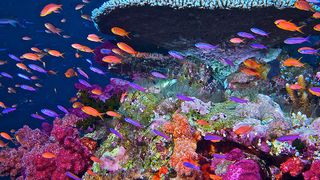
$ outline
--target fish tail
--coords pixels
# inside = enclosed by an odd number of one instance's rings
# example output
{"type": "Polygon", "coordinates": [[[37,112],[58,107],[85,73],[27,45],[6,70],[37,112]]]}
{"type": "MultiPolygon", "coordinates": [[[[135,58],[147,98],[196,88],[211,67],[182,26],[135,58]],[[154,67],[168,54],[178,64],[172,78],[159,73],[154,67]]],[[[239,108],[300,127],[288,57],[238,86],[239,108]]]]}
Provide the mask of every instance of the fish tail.
{"type": "Polygon", "coordinates": [[[102,112],[99,116],[101,120],[104,120],[102,116],[103,113],[102,112]]]}
{"type": "Polygon", "coordinates": [[[303,34],[304,34],[301,29],[302,28],[306,25],[301,25],[303,26],[298,27],[297,30],[299,32],[303,34]]]}
{"type": "Polygon", "coordinates": [[[130,33],[129,31],[125,36],[130,39],[132,38],[129,37],[129,33],[130,33]]]}

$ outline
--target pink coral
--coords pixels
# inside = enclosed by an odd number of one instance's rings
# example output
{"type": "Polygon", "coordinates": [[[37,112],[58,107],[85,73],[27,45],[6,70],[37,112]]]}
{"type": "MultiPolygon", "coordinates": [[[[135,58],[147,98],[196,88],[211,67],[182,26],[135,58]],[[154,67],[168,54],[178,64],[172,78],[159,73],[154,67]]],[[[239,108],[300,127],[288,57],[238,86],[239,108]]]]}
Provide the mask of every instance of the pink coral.
{"type": "Polygon", "coordinates": [[[260,171],[261,171],[259,166],[258,163],[253,160],[247,159],[243,159],[233,164],[229,165],[227,172],[223,177],[223,179],[230,180],[232,179],[237,180],[260,180],[262,179],[260,171]]]}
{"type": "Polygon", "coordinates": [[[191,162],[195,162],[198,160],[198,156],[196,152],[197,145],[197,141],[194,137],[194,134],[190,126],[186,117],[180,114],[177,113],[172,116],[172,122],[165,123],[164,126],[164,131],[169,134],[172,134],[174,139],[174,151],[170,159],[171,165],[177,172],[179,177],[188,176],[192,175],[191,174],[194,170],[186,167],[182,164],[187,161],[191,162]]]}
{"type": "Polygon", "coordinates": [[[319,180],[320,178],[320,160],[318,160],[314,161],[311,165],[311,168],[307,171],[303,173],[303,176],[305,180],[319,180]]]}
{"type": "Polygon", "coordinates": [[[304,167],[304,165],[300,159],[296,157],[291,157],[293,158],[289,158],[288,160],[281,164],[280,168],[283,173],[288,173],[292,176],[294,177],[300,174],[302,171],[304,167]]]}

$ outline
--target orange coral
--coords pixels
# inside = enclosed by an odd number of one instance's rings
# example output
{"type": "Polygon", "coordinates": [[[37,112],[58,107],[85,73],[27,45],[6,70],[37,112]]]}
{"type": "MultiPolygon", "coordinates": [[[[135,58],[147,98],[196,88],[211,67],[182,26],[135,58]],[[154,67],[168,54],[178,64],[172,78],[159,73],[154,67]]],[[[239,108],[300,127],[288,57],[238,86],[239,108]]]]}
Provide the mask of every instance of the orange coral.
{"type": "Polygon", "coordinates": [[[196,152],[197,145],[197,141],[196,137],[191,128],[186,117],[178,113],[175,113],[172,117],[172,121],[164,124],[163,128],[166,133],[174,135],[173,136],[174,148],[173,153],[170,160],[171,167],[173,167],[176,171],[178,175],[178,177],[188,176],[192,176],[192,172],[194,175],[195,171],[195,170],[192,169],[184,166],[183,163],[187,161],[190,162],[195,162],[195,164],[197,164],[198,156],[196,152]]]}

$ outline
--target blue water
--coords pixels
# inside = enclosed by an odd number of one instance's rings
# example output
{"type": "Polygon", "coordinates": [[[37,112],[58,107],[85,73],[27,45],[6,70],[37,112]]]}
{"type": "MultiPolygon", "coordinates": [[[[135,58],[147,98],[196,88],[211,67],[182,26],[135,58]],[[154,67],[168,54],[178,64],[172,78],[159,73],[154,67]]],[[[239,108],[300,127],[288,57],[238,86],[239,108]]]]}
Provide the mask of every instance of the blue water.
{"type": "MultiPolygon", "coordinates": [[[[13,81],[4,77],[0,78],[2,85],[0,88],[0,100],[9,106],[17,103],[17,110],[11,113],[0,116],[0,123],[1,121],[0,131],[7,131],[11,129],[17,129],[26,124],[33,128],[38,127],[43,122],[29,116],[38,111],[40,115],[40,109],[47,108],[54,110],[62,114],[56,107],[56,105],[63,105],[68,108],[72,107],[69,99],[75,95],[76,91],[73,84],[78,81],[77,77],[67,79],[64,74],[67,69],[73,67],[81,67],[90,77],[89,83],[93,84],[97,83],[103,85],[107,84],[110,75],[102,76],[95,73],[89,70],[89,63],[84,60],[87,58],[92,60],[93,54],[87,53],[81,53],[82,58],[78,59],[74,56],[76,51],[71,46],[72,43],[79,43],[93,48],[99,45],[99,43],[90,42],[86,38],[88,34],[94,33],[106,39],[109,38],[95,30],[93,23],[81,18],[81,12],[73,8],[82,1],[78,0],[67,0],[61,1],[43,0],[39,1],[31,0],[0,0],[0,18],[8,18],[18,20],[24,27],[19,26],[13,27],[10,25],[0,25],[0,49],[6,48],[6,51],[0,51],[0,59],[8,61],[7,64],[0,66],[0,70],[8,73],[14,76],[13,81]],[[46,56],[42,59],[46,62],[46,69],[50,69],[58,72],[58,75],[49,75],[38,73],[33,71],[32,75],[38,76],[40,80],[32,81],[25,80],[17,76],[17,73],[22,73],[31,76],[30,74],[16,67],[16,62],[8,57],[9,53],[18,56],[18,57],[27,52],[31,52],[30,47],[37,47],[41,49],[48,48],[57,50],[64,53],[65,58],[55,58],[51,56],[46,56]],[[63,10],[58,14],[52,14],[45,17],[40,17],[40,12],[43,7],[50,3],[63,4],[63,10]],[[14,84],[27,84],[33,86],[37,82],[44,85],[35,92],[31,92],[16,88],[17,94],[11,94],[7,93],[7,88],[16,86],[14,84]],[[45,30],[44,23],[50,23],[63,30],[62,34],[70,35],[72,38],[66,39],[54,34],[48,34],[43,31],[45,30]],[[33,39],[30,41],[24,41],[20,38],[24,36],[29,36],[33,39]],[[66,23],[60,23],[61,18],[66,18],[66,23]]],[[[104,0],[92,0],[92,2],[86,5],[81,11],[85,14],[91,15],[92,9],[98,7],[104,0]]],[[[41,63],[27,60],[24,60],[24,64],[34,63],[41,66],[41,63]]],[[[95,66],[107,71],[106,69],[94,63],[95,66]]],[[[52,122],[52,118],[47,118],[48,122],[52,122]]]]}

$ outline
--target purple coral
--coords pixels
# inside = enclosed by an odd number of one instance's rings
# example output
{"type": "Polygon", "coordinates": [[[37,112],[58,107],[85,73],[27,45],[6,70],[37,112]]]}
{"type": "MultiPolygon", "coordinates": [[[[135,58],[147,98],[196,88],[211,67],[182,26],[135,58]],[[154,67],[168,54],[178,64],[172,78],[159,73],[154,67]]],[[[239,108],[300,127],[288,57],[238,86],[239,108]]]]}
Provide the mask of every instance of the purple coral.
{"type": "Polygon", "coordinates": [[[243,159],[229,166],[227,172],[223,177],[223,179],[230,180],[228,179],[245,180],[253,179],[256,180],[260,180],[262,179],[260,167],[259,167],[258,163],[253,160],[245,159],[243,159]]]}

